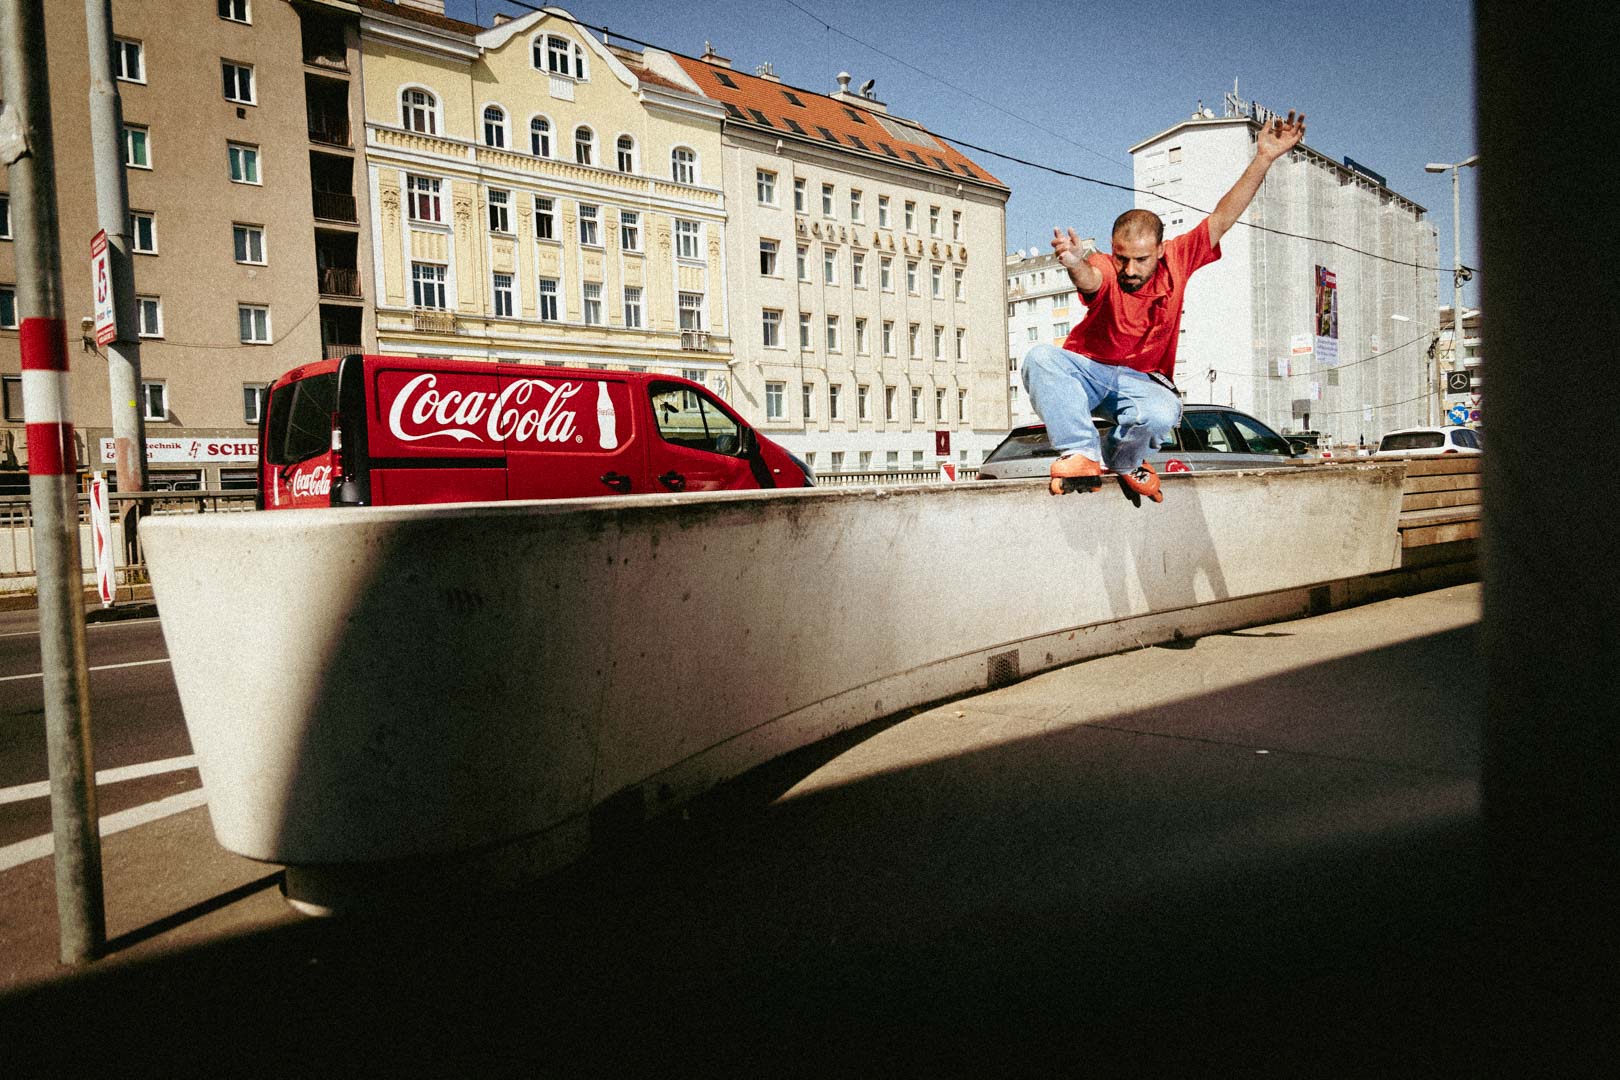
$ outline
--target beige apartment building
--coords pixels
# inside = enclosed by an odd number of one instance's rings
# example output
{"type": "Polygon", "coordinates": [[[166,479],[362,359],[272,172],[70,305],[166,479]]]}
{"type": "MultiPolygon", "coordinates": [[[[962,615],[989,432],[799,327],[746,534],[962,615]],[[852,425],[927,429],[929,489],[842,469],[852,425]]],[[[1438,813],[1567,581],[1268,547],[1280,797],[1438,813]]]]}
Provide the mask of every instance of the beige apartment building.
{"type": "Polygon", "coordinates": [[[825,473],[934,466],[937,431],[949,432],[951,461],[976,464],[1008,430],[1002,255],[1008,187],[915,122],[894,115],[870,93],[851,93],[844,73],[837,91],[825,95],[783,84],[766,66],[748,75],[711,50],[698,59],[648,50],[644,60],[652,70],[675,77],[723,106],[722,183],[727,199],[728,284],[736,353],[729,400],[756,424],[825,473]]]}
{"type": "MultiPolygon", "coordinates": [[[[363,267],[371,264],[366,192],[355,184],[359,37],[354,5],[322,0],[113,0],[114,72],[121,100],[142,374],[141,396],[153,488],[251,486],[262,387],[293,366],[373,342],[363,267]]],[[[45,6],[66,319],[80,467],[112,471],[109,391],[105,360],[81,334],[81,320],[92,314],[88,248],[98,228],[87,103],[89,76],[83,5],[51,2],[45,6]]],[[[0,361],[5,413],[0,421],[0,470],[25,488],[26,446],[20,389],[12,209],[0,190],[0,361]]]]}
{"type": "Polygon", "coordinates": [[[721,187],[721,106],[647,68],[638,54],[605,45],[556,8],[478,28],[459,28],[381,3],[368,3],[361,22],[366,108],[367,183],[376,256],[373,272],[380,351],[554,364],[591,364],[687,374],[725,394],[732,355],[726,297],[726,199],[721,187]]]}

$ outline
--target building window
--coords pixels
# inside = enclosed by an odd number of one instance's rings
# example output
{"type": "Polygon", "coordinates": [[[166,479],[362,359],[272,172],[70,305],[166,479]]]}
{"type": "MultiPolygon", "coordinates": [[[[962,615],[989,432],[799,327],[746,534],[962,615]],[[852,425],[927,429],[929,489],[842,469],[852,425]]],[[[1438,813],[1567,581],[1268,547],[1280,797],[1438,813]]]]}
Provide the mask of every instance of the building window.
{"type": "Polygon", "coordinates": [[[784,400],[785,382],[767,382],[765,387],[766,415],[766,420],[784,420],[784,400]]]}
{"type": "Polygon", "coordinates": [[[126,166],[145,169],[151,169],[151,159],[148,127],[125,124],[124,129],[124,161],[126,166]]]}
{"type": "Polygon", "coordinates": [[[624,324],[627,329],[639,329],[643,327],[642,314],[642,289],[638,287],[625,287],[623,291],[623,304],[624,324]]]}
{"type": "Polygon", "coordinates": [[[832,384],[828,386],[829,404],[828,416],[831,421],[838,421],[842,419],[841,402],[841,392],[842,388],[840,384],[832,384]]]}
{"type": "Polygon", "coordinates": [[[945,406],[946,390],[942,388],[936,388],[935,393],[935,418],[937,422],[943,423],[946,418],[946,410],[945,406]]]}
{"type": "Polygon", "coordinates": [[[1065,321],[1061,322],[1056,322],[1052,324],[1052,334],[1054,338],[1059,339],[1065,338],[1069,332],[1070,328],[1068,322],[1065,321]]]}
{"type": "Polygon", "coordinates": [[[263,226],[237,223],[233,225],[233,248],[235,261],[239,263],[260,264],[266,263],[263,226]]]}
{"type": "Polygon", "coordinates": [[[631,211],[620,211],[620,240],[621,248],[627,252],[640,252],[640,235],[639,212],[631,211]]]}
{"type": "Polygon", "coordinates": [[[11,233],[9,199],[9,193],[0,192],[0,239],[11,239],[11,233]]]}
{"type": "Polygon", "coordinates": [[[824,248],[823,259],[824,283],[831,285],[837,284],[836,249],[824,248]]]}
{"type": "Polygon", "coordinates": [[[534,156],[547,157],[552,156],[551,135],[551,126],[548,118],[536,116],[530,119],[529,125],[531,152],[534,156]]]}
{"type": "Polygon", "coordinates": [[[431,94],[419,89],[407,89],[402,94],[402,119],[405,129],[422,134],[435,135],[437,130],[436,115],[437,111],[436,100],[431,94]]]}
{"type": "Polygon", "coordinates": [[[777,173],[761,169],[756,171],[756,194],[758,203],[766,205],[776,205],[776,187],[777,173]]]}
{"type": "Polygon", "coordinates": [[[922,409],[921,387],[913,386],[910,391],[911,420],[914,424],[923,422],[926,418],[923,414],[922,409]]]}
{"type": "Polygon", "coordinates": [[[852,252],[852,286],[865,288],[865,284],[866,252],[852,252]]]}
{"type": "Polygon", "coordinates": [[[822,212],[824,216],[830,218],[834,216],[834,185],[830,184],[823,184],[821,190],[822,212]]]}
{"type": "Polygon", "coordinates": [[[937,206],[931,206],[929,210],[929,235],[935,237],[940,237],[941,212],[941,208],[937,206]]]}
{"type": "Polygon", "coordinates": [[[967,394],[966,389],[958,389],[957,394],[957,407],[956,418],[959,423],[965,419],[965,401],[967,394]]]}
{"type": "Polygon", "coordinates": [[[583,310],[583,320],[586,325],[600,325],[602,321],[601,292],[602,287],[600,283],[586,282],[582,286],[583,310]]]}
{"type": "Polygon", "coordinates": [[[575,131],[574,139],[576,163],[589,166],[594,164],[594,134],[588,127],[580,126],[575,131]]]}
{"type": "Polygon", "coordinates": [[[512,318],[514,310],[513,275],[504,273],[493,273],[492,278],[492,286],[494,306],[494,315],[498,318],[512,318]]]}
{"type": "Polygon", "coordinates": [[[579,220],[578,224],[580,245],[588,246],[601,246],[598,218],[598,206],[591,204],[582,204],[578,205],[579,220]]]}
{"type": "Polygon", "coordinates": [[[809,383],[802,383],[801,388],[801,399],[802,417],[806,422],[814,419],[813,401],[813,386],[809,383]]]}
{"type": "Polygon", "coordinates": [[[113,66],[115,78],[119,80],[140,83],[145,83],[143,44],[138,41],[115,37],[113,47],[113,66]]]}
{"type": "Polygon", "coordinates": [[[633,138],[626,134],[619,137],[616,142],[616,162],[618,171],[622,173],[633,173],[635,169],[635,144],[633,138]]]}
{"type": "Polygon", "coordinates": [[[856,353],[864,355],[868,353],[868,337],[867,332],[868,320],[863,317],[856,317],[854,323],[856,353]]]}
{"type": "Polygon", "coordinates": [[[939,264],[931,264],[931,294],[934,299],[943,299],[943,281],[942,277],[943,269],[939,264]]]}
{"type": "Polygon", "coordinates": [[[807,351],[811,349],[811,314],[807,312],[801,312],[799,318],[799,346],[802,351],[807,351]]]}
{"type": "Polygon", "coordinates": [[[880,288],[885,292],[893,292],[893,259],[889,256],[880,256],[880,288]]]}
{"type": "Polygon", "coordinates": [[[826,347],[828,352],[840,352],[840,338],[839,315],[827,315],[826,320],[825,331],[826,347]]]}
{"type": "Polygon", "coordinates": [[[136,306],[138,335],[143,338],[158,338],[163,336],[163,324],[160,298],[152,296],[138,296],[136,306]]]}
{"type": "MultiPolygon", "coordinates": [[[[0,418],[10,422],[22,422],[27,420],[22,399],[22,382],[20,374],[0,376],[0,395],[3,395],[3,412],[0,412],[0,418]]],[[[0,298],[5,295],[3,288],[0,288],[0,298]]]]}
{"type": "Polygon", "coordinates": [[[488,105],[483,111],[483,140],[485,145],[494,148],[506,148],[506,115],[503,109],[495,105],[488,105]]]}
{"type": "Polygon", "coordinates": [[[896,422],[896,388],[892,386],[884,386],[884,408],[886,422],[896,422]]]}
{"type": "Polygon", "coordinates": [[[695,184],[697,180],[697,157],[694,151],[686,147],[675,147],[671,155],[671,166],[672,178],[676,183],[687,184],[695,184]]]}
{"type": "Polygon", "coordinates": [[[407,175],[407,207],[409,216],[412,220],[435,223],[442,222],[442,210],[440,194],[441,182],[438,178],[414,175],[407,175]]]}
{"type": "Polygon", "coordinates": [[[250,15],[249,0],[218,0],[218,14],[220,18],[241,23],[251,23],[250,15]]]}
{"type": "Polygon", "coordinates": [[[264,344],[271,344],[270,313],[268,306],[258,305],[238,305],[240,338],[241,343],[264,344]]]}
{"type": "Polygon", "coordinates": [[[228,143],[228,157],[230,172],[230,178],[233,182],[256,185],[261,183],[259,165],[259,151],[257,146],[237,143],[228,143]]]}
{"type": "Polygon", "coordinates": [[[131,210],[127,219],[127,226],[130,239],[130,250],[135,253],[146,254],[156,254],[158,250],[155,232],[155,216],[150,212],[131,210]]]}
{"type": "Polygon", "coordinates": [[[0,285],[0,329],[9,330],[17,330],[17,287],[13,285],[0,285]]]}
{"type": "Polygon", "coordinates": [[[943,358],[943,338],[944,328],[937,324],[933,326],[932,342],[933,348],[933,358],[937,360],[943,358]]]}
{"type": "Polygon", "coordinates": [[[893,357],[895,353],[895,347],[894,334],[895,324],[893,320],[884,320],[882,326],[882,351],[884,356],[893,357]]]}
{"type": "Polygon", "coordinates": [[[267,385],[259,384],[243,385],[243,418],[245,423],[254,424],[258,423],[263,414],[263,408],[269,389],[267,385]]]}
{"type": "Polygon", "coordinates": [[[681,219],[675,221],[676,245],[677,258],[692,260],[700,259],[701,247],[700,243],[701,229],[699,222],[681,219]]]}
{"type": "Polygon", "coordinates": [[[859,421],[866,421],[870,419],[869,386],[861,383],[857,388],[857,416],[859,421]]]}
{"type": "Polygon", "coordinates": [[[952,210],[951,240],[960,242],[961,238],[963,214],[961,210],[952,210]]]}
{"type": "Polygon", "coordinates": [[[768,348],[781,348],[781,341],[780,337],[782,313],[780,310],[764,309],[762,313],[762,346],[768,348]]]}
{"type": "Polygon", "coordinates": [[[536,196],[534,200],[534,206],[536,229],[536,239],[541,240],[555,240],[555,204],[553,198],[536,196]]]}
{"type": "Polygon", "coordinates": [[[167,402],[166,384],[160,381],[142,381],[143,419],[154,421],[166,421],[169,414],[167,402]]]}
{"type": "Polygon", "coordinates": [[[1038,327],[1031,326],[1027,328],[1027,340],[1030,342],[1037,342],[1039,339],[1039,334],[1038,327]]]}
{"type": "Polygon", "coordinates": [[[906,276],[907,290],[909,295],[918,295],[918,269],[919,265],[916,260],[907,260],[906,276]]]}
{"type": "Polygon", "coordinates": [[[226,100],[241,104],[254,104],[253,66],[234,63],[229,61],[222,61],[223,94],[226,100]]]}
{"type": "Polygon", "coordinates": [[[965,339],[966,329],[958,327],[955,331],[955,360],[961,360],[964,358],[965,346],[965,339]]]}
{"type": "Polygon", "coordinates": [[[412,262],[413,302],[415,307],[425,309],[442,310],[447,307],[445,285],[446,269],[444,265],[412,262]]]}
{"type": "Polygon", "coordinates": [[[862,193],[859,189],[851,189],[850,196],[850,221],[860,224],[863,220],[862,193]]]}
{"type": "Polygon", "coordinates": [[[889,196],[883,195],[878,196],[878,226],[882,228],[886,228],[890,227],[890,200],[889,196]]]}
{"type": "Polygon", "coordinates": [[[487,193],[489,228],[492,233],[511,233],[509,211],[510,192],[504,189],[489,189],[487,193]]]}
{"type": "Polygon", "coordinates": [[[760,239],[759,244],[759,263],[761,276],[777,276],[779,243],[775,240],[767,239],[760,239]]]}
{"type": "Polygon", "coordinates": [[[540,278],[537,283],[538,289],[539,317],[542,321],[555,322],[559,320],[558,301],[558,283],[556,279],[550,278],[540,278]]]}
{"type": "Polygon", "coordinates": [[[798,213],[805,213],[806,188],[806,179],[797,177],[794,181],[794,210],[798,213]]]}
{"type": "Polygon", "coordinates": [[[796,255],[797,277],[800,282],[808,282],[807,255],[808,249],[806,245],[798,245],[796,255]]]}
{"type": "Polygon", "coordinates": [[[858,467],[860,471],[870,471],[872,451],[858,451],[858,457],[859,465],[858,467]]]}
{"type": "Polygon", "coordinates": [[[844,451],[830,451],[830,471],[835,473],[843,470],[845,455],[844,451]]]}
{"type": "Polygon", "coordinates": [[[921,359],[920,324],[913,322],[908,325],[908,342],[909,356],[914,359],[921,359]]]}
{"type": "Polygon", "coordinates": [[[704,295],[699,293],[682,292],[678,293],[679,326],[682,331],[698,331],[703,329],[703,311],[704,295]]]}
{"type": "Polygon", "coordinates": [[[904,225],[905,231],[913,233],[917,230],[915,228],[916,202],[907,200],[904,204],[904,225]]]}
{"type": "Polygon", "coordinates": [[[965,289],[964,268],[956,268],[954,271],[954,298],[959,301],[965,300],[965,289]]]}
{"type": "Polygon", "coordinates": [[[584,49],[567,38],[559,36],[545,36],[535,40],[532,49],[532,59],[535,68],[552,74],[583,81],[587,79],[584,49]]]}

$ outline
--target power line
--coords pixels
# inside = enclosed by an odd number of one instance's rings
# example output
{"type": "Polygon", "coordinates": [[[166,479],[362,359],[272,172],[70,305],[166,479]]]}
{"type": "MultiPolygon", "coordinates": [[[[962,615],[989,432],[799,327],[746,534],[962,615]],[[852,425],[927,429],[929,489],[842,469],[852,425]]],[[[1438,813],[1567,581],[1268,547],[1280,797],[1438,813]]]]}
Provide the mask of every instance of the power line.
{"type": "MultiPolygon", "coordinates": [[[[1329,367],[1325,370],[1341,371],[1365,363],[1387,358],[1406,348],[1429,339],[1434,335],[1432,331],[1385,351],[1374,353],[1354,361],[1329,367]]],[[[1252,372],[1241,372],[1215,368],[1218,373],[1237,377],[1258,378],[1270,378],[1271,376],[1256,375],[1252,372]]],[[[1292,372],[1284,378],[1302,377],[1312,373],[1306,372],[1292,372]]]]}

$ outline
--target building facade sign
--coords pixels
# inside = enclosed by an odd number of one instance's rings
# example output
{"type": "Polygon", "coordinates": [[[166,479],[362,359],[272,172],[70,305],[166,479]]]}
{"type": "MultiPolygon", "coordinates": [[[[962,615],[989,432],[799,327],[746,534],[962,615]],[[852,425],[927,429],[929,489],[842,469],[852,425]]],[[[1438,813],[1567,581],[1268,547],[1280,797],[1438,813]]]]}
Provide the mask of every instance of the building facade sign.
{"type": "MultiPolygon", "coordinates": [[[[146,443],[147,461],[152,464],[206,463],[255,464],[258,456],[258,440],[254,438],[223,438],[147,438],[146,443]]],[[[103,464],[115,464],[115,439],[103,437],[100,441],[100,459],[103,464]]]]}

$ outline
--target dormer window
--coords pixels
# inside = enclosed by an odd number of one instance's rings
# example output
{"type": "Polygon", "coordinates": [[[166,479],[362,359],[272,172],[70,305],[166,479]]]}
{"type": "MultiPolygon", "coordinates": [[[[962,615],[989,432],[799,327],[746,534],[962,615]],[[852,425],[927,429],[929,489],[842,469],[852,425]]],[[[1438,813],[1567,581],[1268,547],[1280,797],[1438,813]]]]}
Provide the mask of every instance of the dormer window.
{"type": "Polygon", "coordinates": [[[547,35],[535,39],[533,46],[533,64],[536,69],[545,71],[550,74],[583,81],[587,79],[587,73],[584,48],[566,37],[555,35],[547,35]]]}

